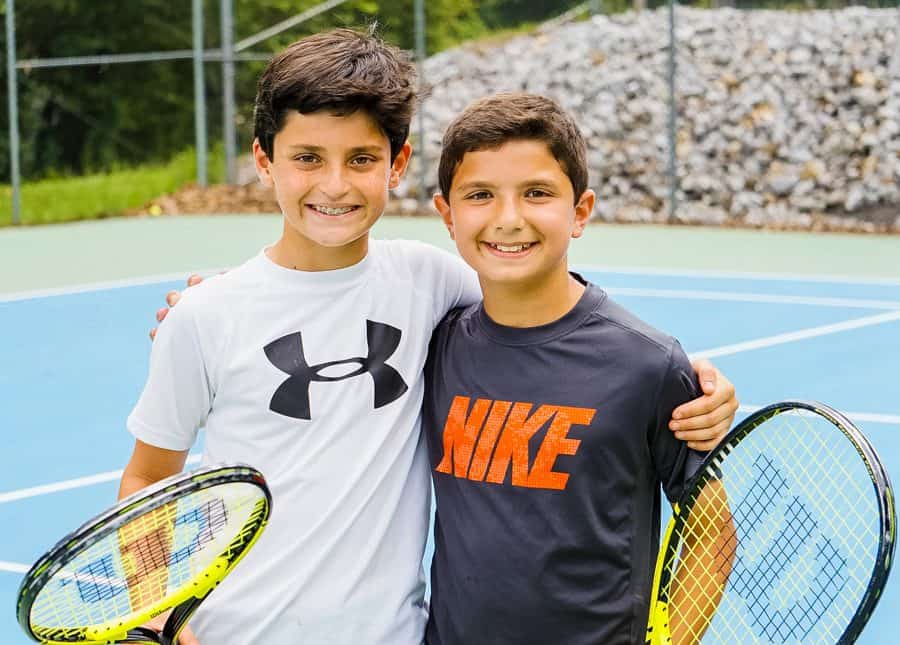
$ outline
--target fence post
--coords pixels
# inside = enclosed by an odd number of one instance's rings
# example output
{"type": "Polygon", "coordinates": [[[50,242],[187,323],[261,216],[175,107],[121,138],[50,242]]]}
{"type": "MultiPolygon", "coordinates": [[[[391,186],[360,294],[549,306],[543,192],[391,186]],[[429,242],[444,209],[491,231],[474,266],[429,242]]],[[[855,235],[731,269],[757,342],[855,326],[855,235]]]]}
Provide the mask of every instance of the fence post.
{"type": "Polygon", "coordinates": [[[9,128],[10,164],[12,193],[12,221],[14,225],[20,223],[20,216],[21,202],[20,198],[21,182],[19,160],[19,144],[17,80],[15,34],[15,17],[14,0],[6,0],[6,22],[7,66],[8,102],[9,128]]]}
{"type": "MultiPolygon", "coordinates": [[[[417,153],[419,158],[418,169],[418,202],[419,210],[424,213],[427,208],[427,184],[426,175],[427,171],[426,160],[426,135],[424,115],[424,102],[420,100],[417,115],[419,147],[417,153]]],[[[420,89],[425,87],[424,65],[426,56],[426,22],[424,0],[415,0],[414,14],[415,22],[415,38],[416,56],[418,64],[418,80],[420,89]]]]}
{"type": "Polygon", "coordinates": [[[668,0],[669,18],[669,48],[668,71],[669,107],[668,129],[669,159],[668,167],[669,181],[669,211],[668,218],[670,223],[676,221],[677,201],[677,189],[678,185],[676,147],[677,141],[676,126],[677,113],[676,92],[676,45],[675,22],[675,8],[676,0],[668,0]]]}
{"type": "Polygon", "coordinates": [[[204,69],[203,34],[204,30],[203,17],[203,0],[192,0],[193,58],[194,92],[195,114],[195,142],[196,152],[197,182],[199,186],[206,187],[208,182],[207,163],[207,138],[204,69]]]}
{"type": "Polygon", "coordinates": [[[236,147],[235,124],[234,57],[233,32],[233,0],[221,0],[220,4],[223,89],[223,132],[224,142],[226,183],[231,184],[236,183],[236,147]]]}

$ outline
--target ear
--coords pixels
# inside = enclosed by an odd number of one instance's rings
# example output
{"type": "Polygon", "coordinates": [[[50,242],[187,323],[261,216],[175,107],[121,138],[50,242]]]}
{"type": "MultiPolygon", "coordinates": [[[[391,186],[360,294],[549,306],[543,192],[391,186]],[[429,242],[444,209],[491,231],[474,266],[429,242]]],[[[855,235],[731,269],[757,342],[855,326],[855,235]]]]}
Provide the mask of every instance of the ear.
{"type": "Polygon", "coordinates": [[[571,236],[576,239],[582,235],[585,227],[590,219],[594,206],[596,198],[594,191],[588,188],[580,197],[575,207],[575,216],[571,236]]]}
{"type": "Polygon", "coordinates": [[[440,215],[450,235],[451,239],[455,240],[451,209],[449,203],[441,193],[436,193],[433,197],[433,204],[440,215]]]}
{"type": "Polygon", "coordinates": [[[259,143],[259,139],[255,137],[252,147],[252,152],[254,159],[256,172],[259,180],[262,185],[268,188],[272,188],[274,184],[270,168],[271,162],[259,143]]]}
{"type": "Polygon", "coordinates": [[[391,168],[388,187],[392,189],[396,188],[399,184],[407,169],[409,160],[412,153],[412,147],[409,141],[407,141],[398,153],[393,162],[391,168]]]}

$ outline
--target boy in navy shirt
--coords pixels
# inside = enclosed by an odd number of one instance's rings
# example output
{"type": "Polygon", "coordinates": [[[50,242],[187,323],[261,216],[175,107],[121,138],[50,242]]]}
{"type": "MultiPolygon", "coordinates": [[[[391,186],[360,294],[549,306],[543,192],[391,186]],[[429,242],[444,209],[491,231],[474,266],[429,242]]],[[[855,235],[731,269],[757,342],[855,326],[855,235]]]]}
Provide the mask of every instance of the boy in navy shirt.
{"type": "Polygon", "coordinates": [[[586,145],[573,120],[552,99],[526,94],[502,94],[479,100],[464,111],[446,130],[439,170],[440,190],[434,201],[463,259],[477,271],[484,301],[449,313],[434,333],[426,366],[426,389],[423,416],[437,500],[431,610],[427,631],[428,645],[517,644],[587,645],[643,642],[647,621],[652,572],[659,541],[660,485],[673,502],[702,459],[667,428],[674,409],[700,394],[690,362],[677,340],[647,325],[567,267],[569,240],[582,236],[596,197],[587,187],[586,145]]]}

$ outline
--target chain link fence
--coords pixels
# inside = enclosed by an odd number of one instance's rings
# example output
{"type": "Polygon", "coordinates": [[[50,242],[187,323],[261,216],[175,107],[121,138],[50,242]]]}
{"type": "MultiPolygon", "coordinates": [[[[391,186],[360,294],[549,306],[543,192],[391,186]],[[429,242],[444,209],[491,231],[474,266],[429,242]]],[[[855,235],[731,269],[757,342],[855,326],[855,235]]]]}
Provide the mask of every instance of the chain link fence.
{"type": "Polygon", "coordinates": [[[121,168],[150,167],[115,183],[131,185],[135,193],[122,196],[138,204],[185,183],[251,182],[255,178],[238,159],[250,146],[255,81],[270,55],[303,35],[338,26],[361,26],[378,20],[384,38],[416,53],[431,91],[413,125],[414,161],[393,209],[422,213],[435,186],[441,132],[455,113],[475,97],[510,88],[550,94],[575,114],[589,141],[592,185],[600,197],[596,217],[608,221],[693,223],[883,231],[900,229],[898,138],[900,75],[897,2],[773,1],[718,0],[677,5],[657,1],[411,0],[393,4],[347,0],[297,2],[234,0],[193,0],[191,4],[146,0],[125,4],[4,1],[8,116],[0,140],[0,174],[13,183],[0,198],[0,222],[41,221],[50,210],[72,209],[74,199],[62,198],[68,177],[84,178],[78,196],[108,191],[100,178],[121,168]],[[25,201],[17,205],[16,175],[25,178],[25,201]],[[100,29],[107,24],[139,25],[138,29],[100,29]]]}

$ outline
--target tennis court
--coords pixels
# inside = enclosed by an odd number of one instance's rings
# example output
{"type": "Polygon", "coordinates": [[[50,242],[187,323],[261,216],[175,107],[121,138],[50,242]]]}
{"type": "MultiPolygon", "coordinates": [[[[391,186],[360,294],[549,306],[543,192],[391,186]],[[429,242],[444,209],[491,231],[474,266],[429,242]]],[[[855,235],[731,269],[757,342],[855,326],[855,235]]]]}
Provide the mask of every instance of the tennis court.
{"type": "MultiPolygon", "coordinates": [[[[4,412],[4,447],[0,480],[0,642],[27,643],[14,619],[15,592],[24,571],[54,541],[115,500],[118,476],[133,443],[123,425],[146,377],[149,344],[146,333],[167,289],[180,288],[188,271],[229,266],[253,254],[278,233],[278,217],[259,216],[135,219],[0,231],[0,404],[4,412]]],[[[895,485],[900,481],[900,388],[895,377],[900,353],[900,237],[795,234],[677,228],[595,226],[573,249],[573,265],[644,319],[678,337],[690,354],[710,357],[737,385],[744,415],[762,405],[784,398],[819,399],[847,413],[870,439],[888,467],[895,485]]],[[[900,580],[896,572],[860,643],[880,643],[894,640],[895,617],[900,611],[900,580]]],[[[450,247],[437,219],[384,219],[375,230],[380,237],[413,237],[450,247]]]]}

